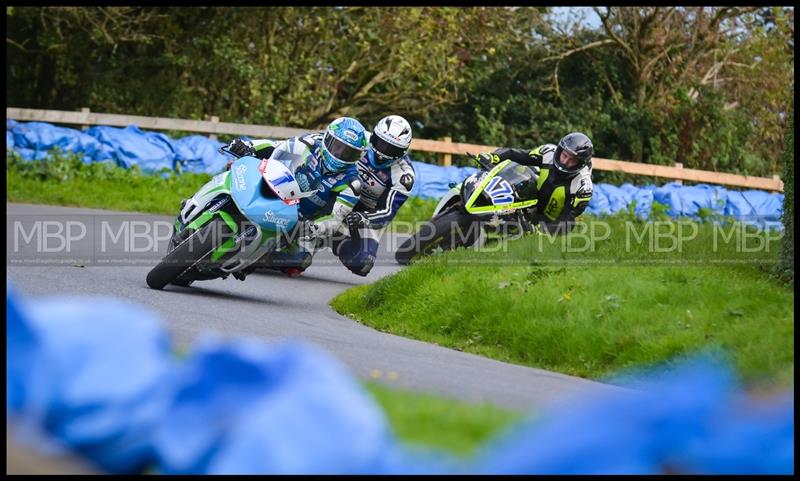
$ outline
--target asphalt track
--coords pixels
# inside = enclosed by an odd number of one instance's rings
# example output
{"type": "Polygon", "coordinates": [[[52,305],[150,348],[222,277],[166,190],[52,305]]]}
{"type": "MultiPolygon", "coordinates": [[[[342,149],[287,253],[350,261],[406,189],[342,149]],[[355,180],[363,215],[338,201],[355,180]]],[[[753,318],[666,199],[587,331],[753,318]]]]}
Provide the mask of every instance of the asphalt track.
{"type": "Polygon", "coordinates": [[[398,239],[392,236],[385,238],[375,267],[366,279],[348,272],[328,250],[318,253],[312,266],[300,277],[289,278],[277,273],[256,271],[243,282],[232,278],[196,282],[190,287],[167,286],[163,291],[151,290],[145,283],[146,274],[165,252],[165,237],[146,252],[130,252],[149,248],[146,235],[135,237],[134,220],[140,228],[150,222],[154,232],[174,221],[173,217],[77,208],[7,203],[7,277],[28,297],[62,294],[115,296],[159,311],[178,346],[189,347],[203,332],[212,331],[228,336],[254,336],[269,342],[292,338],[315,344],[329,352],[360,378],[377,380],[388,385],[474,402],[488,402],[511,409],[526,410],[577,396],[585,396],[620,388],[566,375],[502,362],[378,331],[336,313],[328,306],[331,299],[351,286],[373,282],[400,269],[390,254],[398,239]],[[63,243],[68,236],[70,252],[66,254],[63,243]],[[124,221],[131,227],[128,232],[121,230],[124,221]]]}

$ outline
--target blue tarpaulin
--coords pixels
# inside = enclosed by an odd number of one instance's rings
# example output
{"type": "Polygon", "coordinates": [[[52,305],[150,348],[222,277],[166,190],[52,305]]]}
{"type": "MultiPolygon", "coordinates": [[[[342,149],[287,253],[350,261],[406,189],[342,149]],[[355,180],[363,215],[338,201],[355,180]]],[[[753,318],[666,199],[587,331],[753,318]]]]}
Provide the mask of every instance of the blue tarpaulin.
{"type": "MultiPolygon", "coordinates": [[[[226,157],[216,151],[222,144],[203,136],[195,135],[174,140],[163,134],[143,131],[133,125],[123,128],[97,126],[81,131],[39,122],[20,123],[9,119],[7,123],[7,145],[27,160],[45,158],[49,149],[57,147],[63,151],[82,153],[85,162],[113,160],[119,165],[127,168],[135,164],[149,172],[165,168],[193,172],[218,173],[226,166],[226,157]]],[[[685,186],[672,182],[659,187],[652,185],[647,186],[594,184],[594,194],[585,212],[597,215],[612,214],[628,210],[632,204],[634,212],[639,218],[648,219],[654,202],[665,205],[669,216],[699,219],[703,215],[729,216],[762,228],[783,229],[780,220],[783,203],[783,194],[755,190],[739,191],[705,184],[685,186]]],[[[411,195],[438,200],[449,190],[449,184],[458,183],[478,169],[470,167],[445,167],[412,161],[416,174],[416,180],[411,195]]]]}
{"type": "Polygon", "coordinates": [[[47,157],[52,149],[58,148],[62,152],[70,152],[82,154],[84,162],[101,161],[111,159],[113,149],[103,144],[93,136],[81,131],[40,122],[18,123],[12,120],[7,120],[7,139],[12,139],[8,146],[19,152],[22,157],[27,160],[39,160],[47,157]]]}
{"type": "Polygon", "coordinates": [[[162,169],[173,169],[180,160],[176,158],[171,138],[161,133],[145,132],[133,125],[122,129],[103,126],[95,126],[87,129],[86,134],[95,138],[114,153],[114,158],[121,167],[129,168],[135,164],[145,171],[150,172],[158,171],[162,169]]]}
{"type": "Polygon", "coordinates": [[[412,195],[427,198],[439,199],[448,192],[450,183],[459,183],[465,178],[478,170],[477,168],[467,167],[444,167],[416,161],[411,161],[415,171],[416,177],[411,193],[412,195]]]}
{"type": "Polygon", "coordinates": [[[157,313],[130,302],[106,297],[61,297],[26,301],[10,285],[7,289],[7,414],[17,438],[35,450],[49,444],[62,446],[112,473],[139,472],[217,474],[322,473],[326,474],[471,473],[596,474],[618,473],[789,474],[794,471],[794,426],[793,393],[789,391],[777,397],[752,399],[736,382],[723,357],[703,355],[675,364],[666,371],[643,371],[632,378],[637,389],[599,393],[594,391],[548,406],[490,440],[471,458],[462,460],[433,449],[410,449],[398,440],[380,406],[338,361],[317,347],[297,341],[268,344],[258,339],[203,336],[182,360],[169,354],[174,347],[157,313]]]}
{"type": "Polygon", "coordinates": [[[188,172],[215,174],[221,172],[225,167],[230,157],[219,153],[218,150],[223,144],[222,142],[214,141],[206,137],[198,135],[192,135],[173,141],[173,146],[176,157],[184,170],[188,172]]]}

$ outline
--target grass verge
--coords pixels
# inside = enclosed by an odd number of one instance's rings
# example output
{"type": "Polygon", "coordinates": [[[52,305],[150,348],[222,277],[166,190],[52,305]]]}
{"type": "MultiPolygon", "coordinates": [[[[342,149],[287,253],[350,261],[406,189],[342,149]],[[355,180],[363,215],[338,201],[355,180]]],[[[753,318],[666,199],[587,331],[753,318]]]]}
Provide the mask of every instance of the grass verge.
{"type": "Polygon", "coordinates": [[[76,155],[60,155],[56,153],[52,158],[44,161],[23,161],[15,154],[7,155],[7,202],[15,202],[97,208],[159,214],[176,214],[181,200],[194,194],[211,176],[207,174],[189,173],[165,176],[145,174],[137,167],[125,169],[112,164],[94,163],[84,164],[76,155]]]}
{"type": "Polygon", "coordinates": [[[365,386],[384,410],[398,438],[409,444],[443,449],[459,456],[469,456],[475,453],[475,449],[513,423],[522,419],[524,414],[499,408],[490,404],[472,404],[436,396],[391,388],[369,381],[365,386]]]}
{"type": "Polygon", "coordinates": [[[705,347],[721,348],[729,354],[747,384],[792,383],[794,370],[793,289],[769,275],[769,267],[775,264],[780,239],[772,233],[762,233],[738,224],[724,225],[683,222],[641,223],[619,218],[588,220],[585,232],[601,232],[593,236],[576,233],[554,239],[540,233],[496,245],[483,252],[462,249],[431,256],[373,284],[354,287],[331,301],[335,310],[379,330],[509,362],[600,380],[622,369],[675,359],[705,347]],[[681,232],[685,228],[684,236],[663,237],[663,232],[681,232]],[[658,248],[666,241],[670,248],[658,248]]]}

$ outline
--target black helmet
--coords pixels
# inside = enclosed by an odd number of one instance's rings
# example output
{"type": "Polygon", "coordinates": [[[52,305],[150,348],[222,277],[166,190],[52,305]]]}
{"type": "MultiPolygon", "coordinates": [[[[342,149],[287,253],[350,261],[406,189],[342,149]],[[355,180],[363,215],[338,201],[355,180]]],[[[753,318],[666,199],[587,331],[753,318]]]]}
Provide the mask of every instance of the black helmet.
{"type": "Polygon", "coordinates": [[[565,174],[574,174],[590,163],[593,155],[593,146],[591,141],[585,134],[578,132],[572,132],[563,137],[559,142],[554,154],[553,163],[557,170],[565,174]],[[561,161],[561,155],[563,152],[577,160],[577,164],[570,167],[565,166],[561,161]]]}

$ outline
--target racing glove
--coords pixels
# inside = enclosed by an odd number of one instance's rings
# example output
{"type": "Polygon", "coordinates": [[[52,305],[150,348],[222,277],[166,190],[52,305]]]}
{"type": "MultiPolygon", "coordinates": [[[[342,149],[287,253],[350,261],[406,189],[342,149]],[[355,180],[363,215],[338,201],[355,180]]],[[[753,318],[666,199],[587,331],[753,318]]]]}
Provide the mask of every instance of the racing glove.
{"type": "Polygon", "coordinates": [[[352,211],[345,217],[344,222],[351,228],[361,228],[365,227],[369,225],[369,220],[363,212],[352,211]]]}
{"type": "Polygon", "coordinates": [[[490,153],[480,153],[475,156],[475,160],[479,165],[484,166],[496,165],[501,161],[500,157],[496,154],[490,153]]]}

